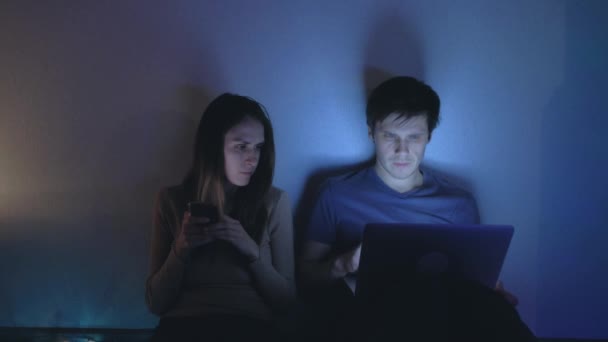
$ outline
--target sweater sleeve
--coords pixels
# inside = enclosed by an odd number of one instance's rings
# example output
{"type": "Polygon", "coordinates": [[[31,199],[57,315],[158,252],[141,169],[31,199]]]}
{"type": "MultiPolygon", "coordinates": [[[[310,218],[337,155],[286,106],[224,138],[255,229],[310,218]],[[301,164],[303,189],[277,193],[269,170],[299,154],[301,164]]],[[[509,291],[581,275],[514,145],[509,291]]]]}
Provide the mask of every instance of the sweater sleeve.
{"type": "Polygon", "coordinates": [[[267,260],[259,259],[250,265],[258,290],[264,299],[276,310],[283,310],[288,308],[295,298],[294,271],[294,258],[293,221],[290,204],[289,200],[285,192],[281,192],[277,202],[270,212],[268,230],[270,237],[270,250],[271,260],[267,260]]]}
{"type": "Polygon", "coordinates": [[[148,307],[151,312],[157,315],[161,315],[170,308],[175,301],[180,292],[181,283],[184,275],[185,265],[176,255],[173,246],[174,237],[170,228],[171,220],[169,217],[170,206],[168,202],[167,191],[163,190],[157,195],[154,207],[153,227],[151,240],[149,273],[146,283],[146,302],[148,307]]]}

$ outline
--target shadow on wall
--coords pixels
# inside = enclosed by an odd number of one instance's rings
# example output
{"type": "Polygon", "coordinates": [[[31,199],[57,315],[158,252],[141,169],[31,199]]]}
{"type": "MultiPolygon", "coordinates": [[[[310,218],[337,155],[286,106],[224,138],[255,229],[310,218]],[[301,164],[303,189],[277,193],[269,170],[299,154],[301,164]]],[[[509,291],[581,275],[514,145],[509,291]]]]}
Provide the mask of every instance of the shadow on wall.
{"type": "Polygon", "coordinates": [[[30,146],[13,146],[16,158],[24,167],[33,184],[12,190],[13,199],[2,209],[11,215],[2,218],[0,233],[0,274],[9,276],[0,280],[0,326],[63,327],[77,326],[126,328],[152,326],[154,317],[148,315],[144,299],[154,196],[160,187],[180,182],[191,162],[193,139],[199,119],[209,99],[205,84],[219,90],[224,86],[222,62],[215,54],[211,33],[202,38],[197,15],[183,16],[178,6],[149,6],[143,10],[136,4],[79,3],[66,9],[43,4],[10,6],[6,10],[11,37],[5,50],[15,79],[21,80],[12,97],[18,105],[22,94],[29,94],[27,106],[16,107],[25,120],[46,123],[29,135],[30,146]],[[37,178],[54,185],[47,191],[36,190],[37,178]],[[40,155],[20,158],[26,148],[40,155]],[[53,114],[53,120],[42,120],[41,116],[53,114]]]}
{"type": "MultiPolygon", "coordinates": [[[[396,75],[410,75],[415,77],[422,78],[423,70],[419,52],[419,42],[407,25],[406,19],[390,14],[378,17],[368,36],[366,59],[363,64],[366,67],[362,71],[362,97],[367,98],[370,92],[380,83],[396,75]]],[[[303,193],[296,207],[294,224],[296,245],[296,256],[300,253],[305,237],[305,231],[321,186],[327,178],[362,169],[373,164],[375,160],[373,156],[368,160],[348,165],[336,165],[324,167],[312,172],[306,181],[303,193]]],[[[363,123],[366,119],[365,113],[355,113],[363,123]]],[[[368,136],[361,136],[360,139],[368,139],[368,136]]]]}
{"type": "MultiPolygon", "coordinates": [[[[222,71],[223,65],[217,55],[217,49],[211,35],[201,36],[190,26],[199,26],[197,19],[189,21],[193,18],[179,18],[184,21],[177,31],[171,34],[167,39],[181,38],[185,45],[179,47],[188,55],[183,65],[177,65],[178,69],[186,67],[188,71],[186,74],[188,78],[174,89],[173,98],[174,107],[170,110],[157,115],[154,134],[160,141],[155,165],[142,177],[142,181],[137,191],[147,198],[149,204],[154,202],[155,195],[162,187],[180,184],[192,163],[195,134],[204,111],[209,103],[226,87],[226,80],[222,71]]],[[[148,209],[151,214],[152,203],[148,209]]],[[[192,8],[192,13],[196,13],[196,9],[192,8]]]]}
{"type": "MultiPolygon", "coordinates": [[[[222,64],[215,54],[216,50],[210,36],[204,37],[196,36],[192,29],[181,33],[188,43],[187,47],[190,54],[189,79],[175,89],[174,97],[175,109],[160,116],[160,120],[156,123],[158,138],[162,140],[158,153],[158,158],[148,174],[144,175],[137,191],[149,205],[147,209],[148,215],[151,219],[154,199],[159,190],[164,187],[180,184],[192,164],[196,132],[201,118],[207,106],[226,86],[222,64]]],[[[152,224],[150,219],[145,231],[146,251],[146,266],[141,272],[145,275],[141,285],[141,305],[145,307],[144,295],[145,287],[145,280],[148,276],[148,259],[152,224]]]]}
{"type": "Polygon", "coordinates": [[[541,205],[539,247],[538,332],[539,336],[554,337],[607,338],[608,297],[606,293],[608,282],[605,272],[608,267],[608,256],[605,252],[605,242],[608,238],[606,227],[608,220],[608,188],[606,178],[608,171],[608,155],[605,150],[608,142],[605,132],[608,122],[605,99],[608,89],[606,82],[608,78],[608,47],[604,42],[608,41],[608,26],[605,15],[608,11],[608,3],[600,1],[577,2],[571,1],[566,5],[565,38],[565,61],[564,80],[547,104],[542,117],[541,148],[541,205]]]}
{"type": "Polygon", "coordinates": [[[12,276],[0,283],[0,326],[65,327],[141,327],[153,322],[147,314],[144,299],[144,285],[147,272],[152,211],[155,194],[161,186],[180,182],[191,162],[194,133],[200,117],[209,99],[201,86],[185,86],[178,89],[179,110],[151,114],[152,119],[144,125],[126,121],[124,131],[132,135],[117,135],[115,139],[146,141],[138,160],[131,160],[129,164],[117,165],[115,173],[105,176],[122,180],[116,184],[91,183],[91,188],[54,193],[40,193],[29,197],[27,204],[34,217],[17,217],[3,220],[2,229],[7,233],[1,241],[0,273],[12,276]],[[132,131],[127,127],[140,127],[132,131]]]}
{"type": "MultiPolygon", "coordinates": [[[[400,75],[405,75],[414,77],[424,80],[424,66],[420,39],[411,25],[408,19],[389,12],[384,15],[378,17],[369,34],[366,51],[365,69],[362,74],[363,78],[364,92],[363,96],[367,97],[372,89],[376,87],[381,82],[393,76],[400,75]]],[[[361,113],[363,117],[365,113],[361,113]]]]}
{"type": "MultiPolygon", "coordinates": [[[[141,209],[147,219],[145,231],[146,251],[145,255],[147,261],[150,236],[152,230],[151,221],[153,207],[156,195],[161,188],[181,183],[192,162],[194,141],[197,128],[201,117],[206,107],[211,100],[205,87],[193,84],[188,84],[177,87],[176,96],[178,106],[177,110],[163,113],[158,115],[154,134],[155,138],[160,140],[155,155],[146,173],[141,175],[133,194],[134,200],[147,205],[141,209]]],[[[141,271],[147,276],[147,267],[141,271]]]]}
{"type": "MultiPolygon", "coordinates": [[[[419,40],[413,29],[409,27],[407,19],[391,14],[379,17],[368,38],[365,68],[362,73],[362,96],[367,98],[372,90],[382,82],[394,76],[401,75],[413,76],[424,81],[424,65],[419,40]]],[[[322,168],[311,173],[305,185],[304,191],[296,208],[295,217],[296,255],[300,255],[310,217],[321,186],[330,177],[357,171],[374,164],[376,158],[372,156],[368,160],[349,165],[335,166],[322,168]]],[[[455,176],[428,165],[423,166],[450,182],[470,191],[472,187],[470,182],[464,178],[455,176]]],[[[366,120],[365,113],[357,113],[362,121],[366,120]]],[[[360,139],[369,139],[366,135],[360,139]]]]}
{"type": "Polygon", "coordinates": [[[153,182],[158,186],[164,186],[173,185],[181,182],[192,162],[195,135],[201,117],[206,107],[212,99],[208,94],[210,93],[202,86],[189,84],[181,86],[177,89],[176,96],[180,104],[183,108],[175,113],[165,113],[159,124],[159,130],[163,140],[163,147],[159,154],[157,173],[153,182]],[[169,180],[170,184],[160,183],[169,180]]]}

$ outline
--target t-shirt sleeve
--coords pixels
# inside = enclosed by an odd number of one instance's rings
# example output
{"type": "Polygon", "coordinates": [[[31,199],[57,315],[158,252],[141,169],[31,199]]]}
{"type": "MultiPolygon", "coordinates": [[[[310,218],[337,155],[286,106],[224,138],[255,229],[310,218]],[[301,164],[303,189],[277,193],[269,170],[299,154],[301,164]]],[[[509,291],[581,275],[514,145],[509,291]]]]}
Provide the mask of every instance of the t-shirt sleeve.
{"type": "Polygon", "coordinates": [[[326,182],[322,187],[317,200],[313,208],[312,215],[309,222],[306,235],[307,239],[327,244],[333,244],[336,240],[336,227],[337,225],[335,211],[335,204],[333,200],[333,196],[332,187],[330,182],[326,182]]]}
{"type": "Polygon", "coordinates": [[[480,217],[477,204],[475,199],[473,195],[468,192],[464,197],[458,209],[454,213],[453,223],[458,224],[480,224],[480,217]]]}

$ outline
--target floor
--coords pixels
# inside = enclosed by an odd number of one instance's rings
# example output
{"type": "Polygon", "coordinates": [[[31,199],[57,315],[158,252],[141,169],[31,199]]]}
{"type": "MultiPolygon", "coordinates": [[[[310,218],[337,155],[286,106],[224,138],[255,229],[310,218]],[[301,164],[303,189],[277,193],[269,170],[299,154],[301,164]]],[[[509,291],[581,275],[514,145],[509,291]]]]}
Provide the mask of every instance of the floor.
{"type": "MultiPolygon", "coordinates": [[[[146,329],[90,329],[68,328],[4,328],[0,327],[0,341],[3,342],[141,342],[146,341],[152,336],[152,330],[146,329]]],[[[585,340],[563,339],[539,339],[539,342],[607,342],[608,340],[585,340]]]]}
{"type": "Polygon", "coordinates": [[[5,342],[139,342],[148,341],[152,334],[152,330],[144,329],[139,330],[125,329],[81,329],[75,328],[71,329],[65,328],[0,328],[0,341],[5,342]]]}

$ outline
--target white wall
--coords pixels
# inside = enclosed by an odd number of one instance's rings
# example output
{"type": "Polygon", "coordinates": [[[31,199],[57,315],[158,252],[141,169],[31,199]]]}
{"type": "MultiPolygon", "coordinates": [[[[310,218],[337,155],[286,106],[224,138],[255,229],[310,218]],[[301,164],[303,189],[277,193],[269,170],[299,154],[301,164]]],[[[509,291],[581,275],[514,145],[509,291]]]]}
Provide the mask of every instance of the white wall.
{"type": "Polygon", "coordinates": [[[0,326],[80,326],[133,328],[154,326],[156,318],[146,312],[143,296],[153,195],[159,187],[178,182],[187,168],[196,122],[209,100],[224,90],[249,95],[266,105],[275,126],[277,149],[276,184],[289,192],[295,207],[301,207],[309,177],[322,169],[351,165],[369,157],[373,147],[366,138],[364,111],[366,89],[390,74],[409,74],[425,79],[441,95],[443,119],[428,150],[428,163],[468,183],[477,196],[484,223],[513,223],[517,230],[502,274],[505,285],[521,297],[520,311],[525,321],[541,336],[574,337],[608,337],[606,279],[603,274],[608,262],[601,250],[606,237],[606,181],[600,182],[607,170],[602,100],[606,93],[606,3],[601,1],[523,1],[490,3],[485,1],[319,1],[295,3],[279,1],[185,1],[65,2],[3,1],[0,5],[0,305],[0,326]],[[584,225],[566,230],[559,222],[578,222],[584,207],[584,225]],[[590,190],[573,192],[572,187],[590,190]],[[573,270],[585,270],[577,277],[573,270]]]}

